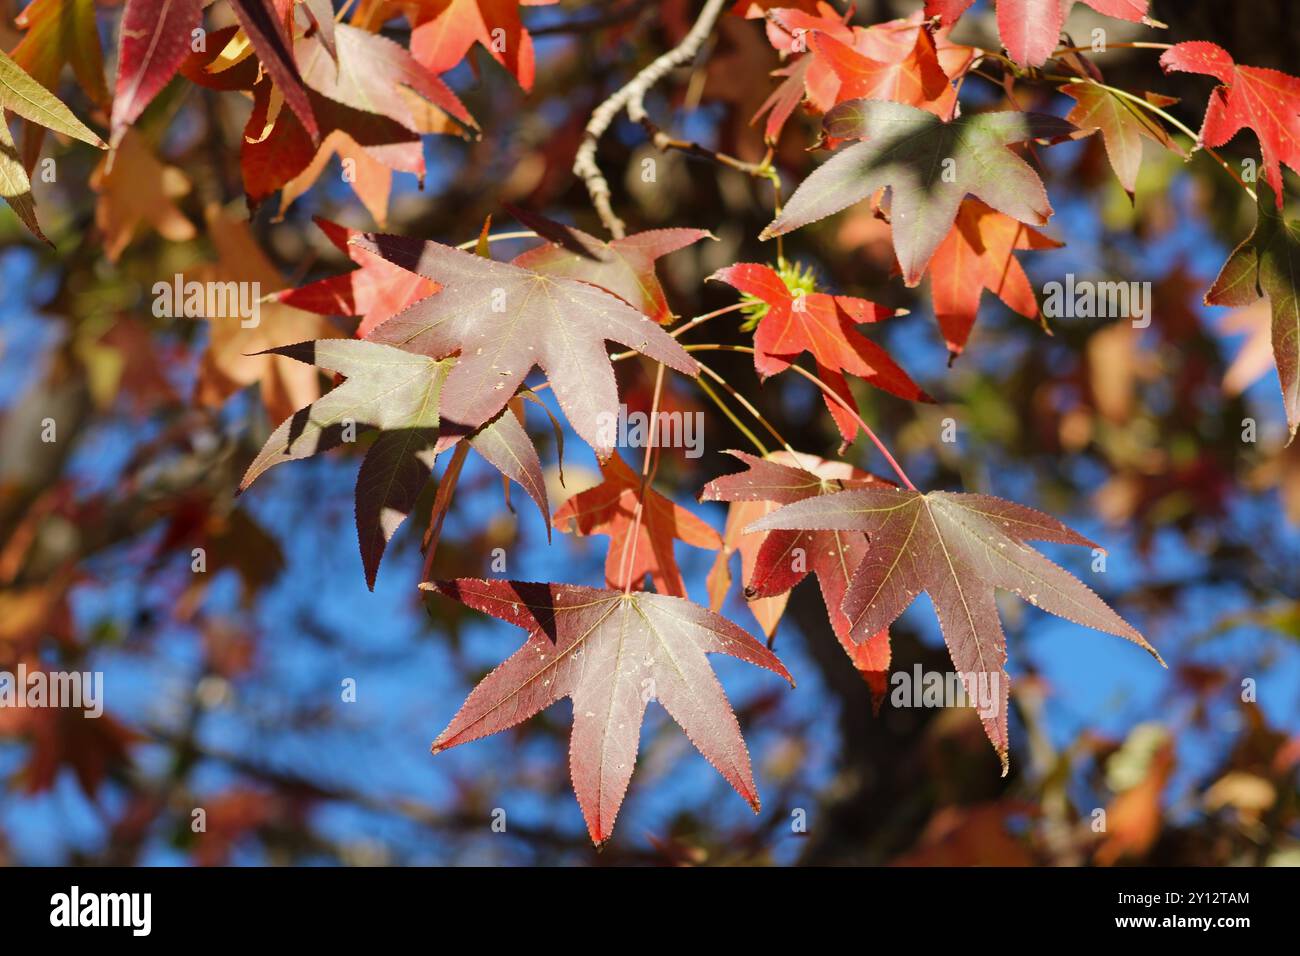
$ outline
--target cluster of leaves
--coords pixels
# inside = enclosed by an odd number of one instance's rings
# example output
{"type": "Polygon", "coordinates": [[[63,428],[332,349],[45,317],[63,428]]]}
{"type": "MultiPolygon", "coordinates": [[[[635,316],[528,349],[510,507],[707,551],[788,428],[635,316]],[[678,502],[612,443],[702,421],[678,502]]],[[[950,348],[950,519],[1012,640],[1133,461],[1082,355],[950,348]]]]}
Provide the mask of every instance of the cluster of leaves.
{"type": "MultiPolygon", "coordinates": [[[[712,277],[739,291],[760,379],[795,372],[818,386],[845,449],[862,433],[879,447],[902,484],[795,448],[738,455],[746,469],[709,482],[700,498],[730,503],[724,535],[652,487],[660,451],[651,442],[639,473],[620,458],[607,426],[621,411],[613,361],[639,356],[702,386],[721,378],[695,355],[722,346],[682,346],[677,337],[710,316],[680,323],[656,274],[656,260],[710,237],[707,228],[651,230],[606,241],[524,209],[512,212],[540,242],[508,262],[494,259],[490,227],[462,246],[318,223],[356,270],[289,290],[267,269],[277,320],[252,333],[215,322],[199,395],[213,403],[256,381],[269,412],[282,420],[244,474],[241,491],[274,465],[335,447],[359,425],[380,432],[361,462],[355,492],[356,533],[371,588],[388,543],[426,491],[438,456],[449,454],[425,532],[427,570],[469,447],[526,492],[550,529],[609,537],[604,586],[461,578],[421,586],[525,629],[527,642],[478,686],[434,746],[436,751],[511,727],[564,697],[573,698],[571,777],[593,841],[608,840],[632,772],[646,702],[659,700],[699,750],[753,807],[759,801],[740,727],[704,655],[725,653],[790,678],[772,651],[719,613],[732,588],[729,559],[741,552],[744,596],[769,638],[783,615],[784,596],[810,572],[818,578],[830,630],[877,696],[891,665],[889,628],[923,590],[931,598],[955,668],[966,677],[997,674],[1005,699],[983,726],[1007,770],[1006,643],[993,594],[1000,588],[1054,615],[1154,648],[1088,588],[1026,542],[1098,546],[1044,513],[991,496],[917,490],[862,416],[851,382],[863,382],[906,402],[933,400],[863,328],[892,319],[897,309],[824,289],[780,249],[773,263],[732,262],[712,277]],[[540,457],[525,427],[524,409],[548,389],[569,427],[600,459],[603,481],[551,512],[540,457]],[[719,551],[709,582],[710,610],[689,601],[673,542],[719,551]],[[359,319],[352,338],[323,321],[333,315],[359,319]],[[343,377],[323,397],[315,367],[343,377]]],[[[1057,48],[1067,4],[1056,0],[998,0],[1002,53],[954,43],[949,35],[971,0],[932,1],[908,19],[862,27],[825,2],[738,4],[785,59],[776,88],[756,117],[775,146],[799,107],[822,118],[821,146],[835,152],[798,186],[759,238],[781,238],[865,200],[889,229],[898,273],[908,288],[928,279],[936,320],[953,357],[967,347],[985,290],[1030,319],[1040,311],[1017,253],[1062,245],[1041,231],[1052,215],[1035,148],[1100,133],[1118,181],[1133,196],[1144,138],[1175,151],[1165,97],[1112,88],[1080,48],[1057,48]],[[1057,88],[1077,102],[1066,118],[1014,106],[1017,82],[1057,88]],[[979,110],[958,97],[965,81],[990,69],[1012,108],[979,110]]],[[[173,83],[248,99],[239,166],[250,211],[278,193],[281,214],[318,180],[333,155],[352,163],[348,182],[377,225],[384,226],[394,171],[425,176],[424,134],[475,135],[479,125],[444,78],[478,43],[528,91],[534,80],[534,53],[516,3],[453,0],[415,5],[362,1],[344,22],[324,0],[232,0],[215,12],[196,0],[126,0],[110,98],[91,3],[37,0],[24,15],[27,37],[0,65],[2,102],[31,125],[22,152],[5,140],[4,197],[38,237],[29,179],[44,128],[105,147],[48,89],[68,63],[106,126],[109,154],[97,175],[97,222],[114,257],[146,220],[167,238],[188,238],[194,228],[169,202],[186,191],[139,130],[173,83]],[[399,15],[410,27],[405,47],[379,31],[399,15]],[[207,31],[204,21],[225,11],[233,21],[207,31]]],[[[1292,436],[1300,425],[1300,302],[1295,287],[1298,227],[1283,217],[1282,165],[1300,169],[1300,78],[1235,63],[1219,46],[1197,41],[1167,48],[1160,66],[1217,78],[1196,145],[1209,151],[1249,128],[1260,142],[1259,224],[1226,263],[1205,301],[1239,307],[1269,297],[1273,348],[1292,436]]],[[[223,259],[256,259],[240,230],[213,211],[207,223],[223,259]]],[[[1086,0],[1097,12],[1135,22],[1146,19],[1146,0],[1086,0]]]]}

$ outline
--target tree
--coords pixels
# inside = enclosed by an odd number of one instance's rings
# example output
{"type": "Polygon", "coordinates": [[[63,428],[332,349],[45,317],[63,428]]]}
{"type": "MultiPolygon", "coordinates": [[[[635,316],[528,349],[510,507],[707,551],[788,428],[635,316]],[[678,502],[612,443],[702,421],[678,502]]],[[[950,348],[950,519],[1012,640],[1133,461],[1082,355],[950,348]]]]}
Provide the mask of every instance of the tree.
{"type": "Polygon", "coordinates": [[[102,717],[42,706],[0,709],[0,730],[19,757],[9,784],[40,795],[72,772],[88,808],[119,794],[94,845],[61,851],[99,861],[360,858],[373,851],[327,820],[340,803],[433,840],[401,861],[481,853],[494,832],[515,835],[505,859],[567,859],[602,845],[601,861],[1254,862],[1285,860],[1300,848],[1286,666],[1269,663],[1296,630],[1294,434],[1300,422],[1297,226],[1287,215],[1286,167],[1300,172],[1300,80],[1236,50],[1231,33],[1187,33],[1200,14],[1129,4],[725,2],[330,4],[318,0],[194,2],[35,0],[15,18],[22,36],[0,62],[2,101],[20,120],[4,151],[10,272],[25,281],[11,341],[29,343],[4,401],[0,670],[28,674],[169,671],[167,707],[151,692],[108,694],[102,717]],[[719,781],[671,759],[689,795],[655,808],[649,843],[615,828],[643,742],[661,766],[684,748],[663,713],[759,818],[704,798],[719,781]],[[370,735],[393,731],[406,777],[372,787],[370,735]],[[1115,723],[1103,705],[1114,680],[1148,687],[1136,712],[1115,723]],[[300,759],[281,761],[253,742],[259,729],[286,729],[300,759]],[[1200,816],[1165,820],[1173,786],[1191,787],[1200,816]],[[410,742],[445,714],[433,761],[410,742]],[[1187,748],[1206,756],[1190,784],[1172,774],[1187,748]],[[511,808],[512,793],[544,801],[542,816],[511,808]],[[587,837],[561,792],[570,777],[587,837]],[[1086,687],[1071,696],[1052,685],[1075,673],[1086,687]],[[1224,329],[1249,333],[1234,361],[1224,329]],[[571,698],[571,729],[549,708],[571,698]]]}

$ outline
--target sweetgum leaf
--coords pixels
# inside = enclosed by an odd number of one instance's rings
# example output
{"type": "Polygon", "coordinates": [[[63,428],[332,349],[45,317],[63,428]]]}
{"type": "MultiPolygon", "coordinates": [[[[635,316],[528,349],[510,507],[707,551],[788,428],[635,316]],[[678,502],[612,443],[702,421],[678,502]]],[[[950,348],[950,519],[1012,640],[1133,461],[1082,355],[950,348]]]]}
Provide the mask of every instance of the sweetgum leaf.
{"type": "Polygon", "coordinates": [[[1231,254],[1204,300],[1209,305],[1245,306],[1267,295],[1272,318],[1271,329],[1272,349],[1280,380],[1289,431],[1289,442],[1293,441],[1300,426],[1300,261],[1300,221],[1286,221],[1277,206],[1267,181],[1259,181],[1257,185],[1258,217],[1254,230],[1231,254]]]}
{"type": "Polygon", "coordinates": [[[1155,649],[1084,584],[1025,543],[1032,539],[1095,548],[1095,544],[1046,514],[992,496],[877,488],[848,491],[797,501],[751,524],[750,531],[801,530],[848,530],[868,533],[868,550],[853,577],[841,609],[849,617],[850,638],[861,643],[897,619],[923,590],[930,596],[955,668],[975,701],[982,686],[999,690],[993,714],[980,714],[984,729],[1002,760],[1004,775],[1008,766],[1007,706],[1009,682],[1005,669],[1005,638],[994,599],[995,589],[1012,591],[1033,605],[1065,619],[1132,640],[1163,663],[1155,649]]]}
{"type": "Polygon", "coordinates": [[[934,252],[951,227],[964,197],[972,194],[995,209],[1022,222],[1043,226],[1053,212],[1039,175],[1007,146],[1034,139],[1055,142],[1080,135],[1076,126],[1051,115],[1010,111],[979,113],[944,122],[929,112],[898,103],[855,99],[841,104],[825,115],[824,128],[830,138],[864,140],[842,149],[802,182],[779,216],[762,232],[761,239],[778,236],[837,212],[889,185],[892,194],[890,211],[894,246],[907,286],[917,285],[934,252]]]}
{"type": "Polygon", "coordinates": [[[777,657],[740,627],[689,601],[672,596],[558,584],[495,580],[459,579],[424,583],[420,586],[525,629],[528,636],[523,646],[479,683],[433,746],[434,753],[511,728],[566,697],[573,699],[573,728],[570,746],[571,780],[594,844],[608,840],[633,771],[645,709],[651,699],[660,702],[700,752],[757,812],[759,801],[748,754],[736,717],[705,655],[724,652],[793,681],[777,657]]]}
{"type": "Polygon", "coordinates": [[[369,340],[437,358],[459,353],[460,359],[448,377],[442,396],[442,417],[459,430],[472,430],[504,408],[534,366],[540,366],[549,378],[558,402],[575,431],[604,459],[613,451],[602,423],[614,420],[618,410],[617,389],[605,342],[615,341],[694,377],[699,365],[659,326],[619,298],[580,280],[540,274],[511,264],[493,261],[437,243],[381,234],[367,234],[351,240],[359,248],[441,284],[443,291],[417,302],[371,331],[369,340]]]}

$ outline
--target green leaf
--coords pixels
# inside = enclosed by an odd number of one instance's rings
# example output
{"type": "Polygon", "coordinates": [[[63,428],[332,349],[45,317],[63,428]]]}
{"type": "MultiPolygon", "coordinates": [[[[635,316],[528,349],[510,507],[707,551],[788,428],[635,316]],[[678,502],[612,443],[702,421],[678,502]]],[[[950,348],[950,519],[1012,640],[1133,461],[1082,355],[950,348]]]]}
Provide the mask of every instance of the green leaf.
{"type": "Polygon", "coordinates": [[[1272,318],[1271,335],[1274,356],[1279,375],[1289,430],[1289,443],[1294,440],[1300,424],[1300,294],[1297,289],[1300,278],[1300,222],[1284,220],[1268,182],[1257,181],[1258,217],[1254,230],[1231,254],[1205,297],[1206,305],[1244,306],[1268,295],[1272,318]]]}
{"type": "Polygon", "coordinates": [[[1074,125],[1051,115],[1009,111],[974,114],[945,122],[929,112],[894,102],[858,99],[839,104],[825,116],[824,129],[833,140],[863,140],[840,151],[802,182],[778,217],[760,235],[761,240],[781,235],[840,211],[888,185],[892,191],[890,210],[894,246],[907,286],[918,284],[931,258],[953,224],[963,197],[973,194],[998,211],[1031,225],[1044,225],[1053,212],[1039,175],[1007,146],[1011,143],[1042,139],[1050,143],[1083,135],[1074,125]]]}
{"type": "Polygon", "coordinates": [[[105,143],[87,127],[51,92],[25,72],[8,56],[0,51],[0,105],[29,120],[54,131],[59,132],[101,148],[107,148],[105,143]]]}
{"type": "Polygon", "coordinates": [[[1104,147],[1111,166],[1125,191],[1132,201],[1141,164],[1144,137],[1174,151],[1180,151],[1164,128],[1146,111],[1133,102],[1095,83],[1084,82],[1063,85],[1060,91],[1078,101],[1066,118],[1082,129],[1098,129],[1101,133],[1104,147]]]}
{"type": "Polygon", "coordinates": [[[30,182],[5,119],[0,114],[0,194],[21,220],[38,238],[53,245],[38,226],[30,182]]]}
{"type": "Polygon", "coordinates": [[[247,470],[239,486],[242,491],[268,469],[281,462],[306,458],[340,444],[346,423],[389,431],[408,429],[437,429],[439,392],[453,363],[366,341],[327,338],[268,350],[345,375],[346,381],[321,398],[298,411],[276,429],[247,470]]]}

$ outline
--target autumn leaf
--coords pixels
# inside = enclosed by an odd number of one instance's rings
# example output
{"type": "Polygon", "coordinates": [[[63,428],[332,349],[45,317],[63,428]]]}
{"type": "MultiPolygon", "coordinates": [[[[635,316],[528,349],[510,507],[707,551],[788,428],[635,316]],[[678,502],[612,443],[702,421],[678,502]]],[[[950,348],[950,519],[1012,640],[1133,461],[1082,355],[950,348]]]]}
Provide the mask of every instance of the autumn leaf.
{"type": "Polygon", "coordinates": [[[128,127],[120,138],[110,164],[106,156],[92,175],[90,186],[100,194],[95,211],[95,224],[104,236],[104,250],[110,261],[116,261],[142,227],[147,225],[168,241],[180,242],[194,238],[197,231],[176,205],[176,201],[190,192],[191,183],[179,169],[164,164],[156,158],[142,136],[128,127]]]}
{"type": "Polygon", "coordinates": [[[1059,91],[1077,100],[1077,104],[1065,118],[1081,129],[1095,128],[1100,130],[1109,162],[1126,193],[1133,200],[1142,157],[1142,139],[1148,139],[1176,152],[1180,151],[1163,126],[1152,118],[1150,114],[1127,98],[1095,83],[1065,83],[1059,91]]]}
{"type": "Polygon", "coordinates": [[[991,291],[1015,312],[1032,319],[1040,314],[1034,290],[1014,252],[1022,250],[1060,248],[1063,244],[1014,219],[992,209],[978,199],[968,198],[962,202],[952,228],[936,250],[930,264],[930,284],[934,312],[950,353],[954,356],[963,352],[975,321],[984,289],[991,291]]]}
{"type": "MultiPolygon", "coordinates": [[[[385,213],[392,172],[405,172],[422,178],[425,171],[423,148],[419,134],[384,116],[354,110],[309,90],[309,97],[326,138],[314,144],[291,110],[280,110],[269,131],[250,139],[247,133],[241,152],[241,171],[250,208],[256,208],[271,195],[283,189],[278,216],[283,217],[290,203],[309,189],[323,172],[331,154],[337,153],[344,158],[361,157],[353,183],[349,184],[380,222],[385,213]],[[384,166],[382,181],[376,164],[384,166]],[[330,135],[341,132],[346,138],[330,135]]],[[[258,129],[257,121],[267,115],[256,105],[248,127],[258,129]]]]}
{"type": "Polygon", "coordinates": [[[277,293],[278,302],[322,315],[361,316],[361,321],[356,331],[357,337],[363,338],[379,325],[417,301],[435,293],[441,288],[436,282],[407,271],[371,254],[350,243],[351,238],[362,233],[317,216],[313,219],[333,245],[360,267],[347,273],[318,280],[307,285],[277,293]]]}
{"type": "Polygon", "coordinates": [[[49,90],[55,89],[64,65],[71,65],[79,85],[91,100],[100,107],[107,107],[109,98],[105,82],[103,59],[96,22],[94,0],[34,0],[17,15],[16,24],[27,32],[12,53],[13,61],[49,90]]]}
{"type": "MultiPolygon", "coordinates": [[[[349,440],[346,430],[368,426],[384,432],[366,452],[356,482],[356,514],[359,542],[368,584],[372,590],[385,546],[412,508],[428,478],[439,446],[439,397],[455,359],[438,360],[371,342],[336,338],[273,348],[270,352],[346,376],[346,380],[324,396],[298,410],[275,429],[244,474],[239,487],[242,492],[271,467],[287,461],[305,459],[349,440]]],[[[538,454],[515,416],[509,409],[469,437],[469,443],[506,476],[518,482],[538,505],[544,519],[550,514],[538,454]]]]}
{"type": "Polygon", "coordinates": [[[916,107],[882,101],[858,100],[845,102],[826,115],[823,125],[830,138],[863,140],[839,151],[802,182],[781,213],[761,234],[762,240],[780,235],[835,213],[889,185],[892,194],[890,210],[894,247],[907,286],[916,285],[954,221],[963,197],[973,194],[998,211],[1026,223],[1043,225],[1053,212],[1042,183],[1034,169],[1007,148],[1009,144],[1031,140],[1054,142],[1080,134],[1073,125],[1051,115],[1008,111],[961,116],[947,123],[916,107]]]}
{"type": "Polygon", "coordinates": [[[459,579],[424,583],[420,586],[525,629],[528,635],[525,645],[481,681],[433,745],[434,753],[510,728],[566,697],[573,699],[573,731],[569,749],[572,783],[594,844],[601,845],[610,837],[636,761],[643,715],[650,700],[657,700],[684,731],[695,747],[757,812],[759,801],[747,751],[732,709],[705,655],[720,652],[769,670],[794,683],[780,661],[742,628],[686,600],[666,595],[598,589],[565,584],[459,579]]]}
{"type": "Polygon", "coordinates": [[[36,215],[34,199],[31,192],[31,184],[4,116],[0,114],[0,195],[29,230],[40,240],[53,245],[40,228],[36,215]]]}
{"type": "Polygon", "coordinates": [[[871,95],[866,92],[849,92],[850,88],[881,90],[874,96],[925,106],[926,90],[941,104],[933,109],[937,115],[949,116],[957,97],[949,84],[966,73],[974,59],[975,49],[950,42],[948,28],[933,29],[917,11],[913,16],[865,27],[847,24],[833,7],[822,2],[813,13],[781,8],[769,14],[767,34],[774,47],[788,55],[807,50],[773,74],[786,78],[763,104],[752,122],[767,112],[766,141],[775,143],[785,122],[802,100],[815,113],[824,113],[841,101],[871,95]]]}
{"type": "MultiPolygon", "coordinates": [[[[238,26],[210,32],[204,51],[193,53],[180,65],[180,72],[193,83],[218,91],[246,91],[253,96],[253,107],[246,124],[240,154],[240,169],[248,204],[252,210],[280,190],[286,191],[280,202],[281,217],[290,203],[314,184],[333,154],[356,160],[356,174],[350,184],[378,220],[385,214],[393,170],[423,177],[425,169],[421,131],[435,131],[430,124],[441,116],[448,131],[460,131],[462,126],[403,84],[393,88],[388,98],[405,101],[403,106],[389,108],[421,128],[413,129],[387,116],[356,109],[305,86],[306,96],[324,139],[313,139],[292,109],[277,108],[276,90],[240,39],[238,26]]],[[[305,42],[309,51],[326,50],[319,34],[305,42]]],[[[322,69],[326,77],[335,67],[326,53],[322,69]]]]}
{"type": "Polygon", "coordinates": [[[230,0],[230,4],[240,25],[247,36],[262,66],[287,104],[296,116],[313,143],[319,142],[320,132],[293,51],[292,37],[275,0],[230,0]]]}
{"type": "Polygon", "coordinates": [[[1277,209],[1282,209],[1284,190],[1280,165],[1285,164],[1300,172],[1300,78],[1271,69],[1237,65],[1226,51],[1214,43],[1195,41],[1180,43],[1162,53],[1159,63],[1166,72],[1181,71],[1213,76],[1223,84],[1212,91],[1198,139],[1199,144],[1213,148],[1223,145],[1245,127],[1254,130],[1260,142],[1265,178],[1275,196],[1277,209]]]}
{"type": "MultiPolygon", "coordinates": [[[[670,323],[674,317],[655,272],[655,263],[657,259],[707,238],[715,238],[707,230],[681,228],[652,230],[604,242],[573,227],[566,227],[576,240],[586,246],[585,255],[552,241],[525,251],[512,260],[513,264],[539,273],[581,280],[597,286],[617,296],[660,324],[670,323]]],[[[534,229],[538,218],[534,213],[525,224],[534,229]]]]}
{"type": "Polygon", "coordinates": [[[903,59],[885,62],[869,58],[831,35],[820,32],[811,33],[808,42],[814,56],[825,61],[840,81],[836,97],[836,103],[859,98],[892,101],[923,108],[944,119],[951,117],[957,102],[956,93],[939,62],[934,40],[929,30],[917,29],[914,49],[903,59]]]}
{"type": "MultiPolygon", "coordinates": [[[[893,315],[893,311],[864,299],[790,288],[781,274],[764,264],[740,263],[717,271],[710,278],[722,281],[763,303],[754,337],[756,369],[763,378],[785,371],[797,356],[806,351],[814,356],[819,377],[850,405],[857,407],[844,375],[851,374],[884,391],[912,401],[932,401],[889,356],[884,349],[858,332],[857,324],[878,322],[893,315]]],[[[855,414],[823,393],[825,402],[846,443],[855,439],[859,427],[855,414]]]]}
{"type": "Polygon", "coordinates": [[[452,90],[433,72],[420,63],[402,47],[388,38],[341,23],[335,26],[336,58],[331,57],[320,35],[298,39],[294,47],[304,83],[322,95],[336,102],[360,111],[388,117],[413,131],[420,132],[423,121],[410,99],[401,93],[407,89],[467,127],[476,128],[474,120],[452,90]]]}
{"type": "MultiPolygon", "coordinates": [[[[411,53],[435,73],[445,73],[464,59],[475,42],[510,72],[525,91],[532,90],[535,71],[533,43],[520,18],[520,0],[428,0],[422,6],[411,36],[411,53]]],[[[529,5],[548,5],[556,0],[533,0],[529,5]]]]}
{"type": "MultiPolygon", "coordinates": [[[[783,530],[757,534],[742,534],[741,542],[746,598],[752,609],[766,601],[780,600],[779,609],[764,608],[770,620],[759,619],[766,634],[773,635],[788,592],[811,572],[816,575],[833,633],[868,684],[878,709],[886,690],[890,656],[889,634],[887,624],[861,644],[850,637],[850,620],[841,608],[852,577],[867,550],[867,536],[860,531],[826,530],[783,530]]],[[[701,500],[730,502],[728,528],[733,513],[749,513],[761,505],[762,513],[754,515],[754,521],[780,506],[813,497],[859,488],[886,487],[889,483],[844,463],[806,454],[795,455],[783,450],[761,458],[740,451],[727,451],[747,466],[747,470],[710,481],[701,492],[701,500]]]]}
{"type": "Polygon", "coordinates": [[[723,545],[716,531],[700,519],[657,492],[625,463],[617,453],[600,464],[603,480],[599,485],[576,494],[557,510],[552,521],[554,528],[581,536],[599,534],[611,537],[605,564],[606,584],[613,589],[641,588],[648,574],[658,593],[686,597],[686,588],[673,553],[674,539],[696,547],[715,551],[723,545]]]}
{"type": "Polygon", "coordinates": [[[438,429],[438,395],[453,361],[437,360],[375,343],[345,339],[313,341],[275,347],[269,352],[344,375],[347,379],[321,398],[306,405],[280,423],[246,471],[239,487],[242,492],[268,469],[283,462],[304,459],[342,443],[345,425],[374,427],[384,431],[438,429]]]}
{"type": "MultiPolygon", "coordinates": [[[[262,401],[271,420],[281,421],[320,396],[318,372],[289,358],[267,351],[285,343],[340,336],[340,332],[326,319],[270,301],[260,303],[256,322],[235,313],[234,303],[228,303],[227,315],[208,315],[208,345],[201,362],[195,388],[198,402],[211,406],[221,405],[234,393],[250,385],[258,384],[262,401]]],[[[206,209],[205,228],[219,256],[217,261],[202,268],[194,278],[206,281],[241,284],[251,293],[254,283],[262,296],[268,296],[283,286],[280,274],[258,246],[246,221],[214,206],[206,209]]]]}
{"type": "Polygon", "coordinates": [[[1254,230],[1231,254],[1205,297],[1206,304],[1237,307],[1251,304],[1263,296],[1268,297],[1272,317],[1271,330],[1272,349],[1280,380],[1289,433],[1288,444],[1293,441],[1300,426],[1300,292],[1297,288],[1297,278],[1300,274],[1300,222],[1285,220],[1278,210],[1268,183],[1262,180],[1257,184],[1258,216],[1254,230]]]}
{"type": "Polygon", "coordinates": [[[955,668],[971,700],[980,702],[983,727],[1002,760],[1004,776],[1008,767],[1007,703],[1009,694],[1005,641],[994,598],[995,589],[1012,591],[1034,606],[1065,619],[1131,640],[1163,662],[1146,640],[1085,585],[1025,543],[1031,539],[1096,548],[1094,543],[1044,513],[986,495],[876,488],[845,491],[795,502],[749,526],[751,531],[803,530],[867,532],[869,551],[854,574],[841,608],[850,621],[849,638],[860,643],[895,621],[923,590],[930,596],[955,668]]]}
{"type": "MultiPolygon", "coordinates": [[[[1075,0],[996,0],[998,29],[1001,41],[1013,60],[1022,66],[1041,66],[1055,52],[1063,27],[1075,0]]],[[[1088,6],[1105,15],[1133,22],[1151,22],[1147,16],[1148,0],[1083,0],[1088,6]]],[[[940,16],[944,24],[951,24],[973,4],[974,0],[926,0],[925,16],[940,16]]]]}
{"type": "Polygon", "coordinates": [[[351,240],[359,248],[441,284],[444,290],[407,308],[369,333],[371,340],[441,358],[459,352],[460,360],[449,376],[442,399],[442,416],[462,429],[472,430],[502,409],[535,365],[544,370],[573,429],[605,459],[613,448],[601,425],[617,416],[617,389],[605,342],[611,339],[688,375],[697,375],[698,366],[676,341],[653,322],[620,299],[583,281],[544,275],[511,264],[491,261],[438,243],[380,234],[368,234],[351,240]]]}
{"type": "MultiPolygon", "coordinates": [[[[741,558],[741,581],[747,581],[752,577],[758,554],[766,535],[745,534],[743,529],[753,522],[777,509],[779,505],[766,501],[736,501],[729,504],[722,539],[722,546],[706,578],[706,586],[710,608],[715,611],[721,611],[733,585],[731,569],[733,555],[739,554],[741,558]]],[[[748,598],[746,604],[766,636],[772,638],[788,603],[788,591],[770,597],[748,598]]]]}
{"type": "Polygon", "coordinates": [[[105,148],[103,141],[87,127],[52,93],[29,75],[7,55],[0,51],[0,105],[29,121],[100,148],[105,148]]]}
{"type": "Polygon", "coordinates": [[[191,31],[201,23],[203,0],[126,0],[119,31],[117,74],[110,121],[112,146],[117,146],[129,126],[135,122],[147,106],[170,81],[191,51],[191,31]]]}

